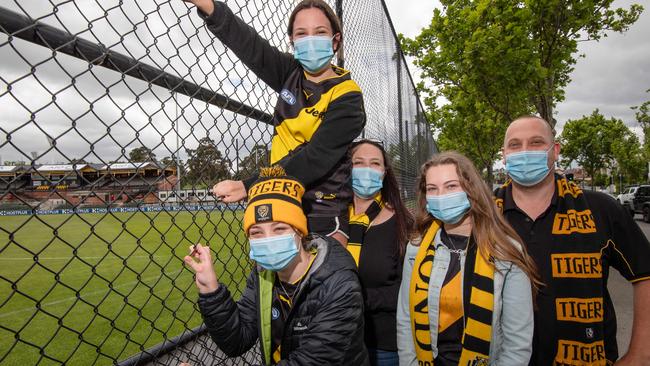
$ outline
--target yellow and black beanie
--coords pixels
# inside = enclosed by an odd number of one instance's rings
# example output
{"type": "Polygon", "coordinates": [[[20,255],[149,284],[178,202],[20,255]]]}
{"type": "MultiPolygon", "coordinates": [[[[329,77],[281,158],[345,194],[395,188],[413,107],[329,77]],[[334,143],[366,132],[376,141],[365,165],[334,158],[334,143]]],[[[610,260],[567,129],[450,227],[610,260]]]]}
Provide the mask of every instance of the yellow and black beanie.
{"type": "Polygon", "coordinates": [[[287,176],[283,168],[278,165],[267,168],[261,168],[259,178],[251,187],[248,192],[248,204],[244,214],[244,232],[248,235],[248,229],[253,225],[259,223],[275,221],[282,222],[293,226],[304,235],[307,235],[307,219],[303,211],[302,204],[302,197],[305,191],[304,186],[294,178],[287,176]]]}

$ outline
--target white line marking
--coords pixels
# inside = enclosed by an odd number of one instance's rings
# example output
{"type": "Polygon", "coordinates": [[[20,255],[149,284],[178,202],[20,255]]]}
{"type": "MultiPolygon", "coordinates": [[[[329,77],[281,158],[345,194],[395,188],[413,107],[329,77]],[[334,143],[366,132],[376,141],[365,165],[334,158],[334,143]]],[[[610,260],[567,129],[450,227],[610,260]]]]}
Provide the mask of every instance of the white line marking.
{"type": "MultiPolygon", "coordinates": [[[[0,319],[8,317],[13,315],[30,311],[40,311],[34,307],[36,306],[31,306],[21,309],[12,311],[0,314],[0,319]]],[[[145,283],[153,279],[157,279],[161,277],[160,275],[156,276],[152,276],[144,279],[140,281],[133,281],[115,286],[113,286],[113,289],[120,288],[128,286],[139,283],[145,283]]],[[[76,295],[66,298],[45,303],[41,303],[41,308],[43,308],[77,299],[76,295]]],[[[88,301],[88,297],[100,294],[104,294],[108,292],[112,292],[112,289],[107,289],[105,290],[98,290],[82,294],[80,297],[88,301]]],[[[171,273],[167,273],[168,276],[173,276],[182,271],[180,270],[171,273]]],[[[50,312],[52,312],[49,308],[50,312]]]]}

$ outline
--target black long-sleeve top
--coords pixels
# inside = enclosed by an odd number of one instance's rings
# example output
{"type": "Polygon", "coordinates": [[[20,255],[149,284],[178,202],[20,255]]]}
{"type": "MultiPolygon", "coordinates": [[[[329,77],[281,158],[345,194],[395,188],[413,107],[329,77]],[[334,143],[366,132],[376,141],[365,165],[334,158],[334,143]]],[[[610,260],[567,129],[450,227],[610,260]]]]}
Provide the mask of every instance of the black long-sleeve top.
{"type": "Polygon", "coordinates": [[[371,225],[365,235],[359,260],[359,273],[364,293],[365,319],[365,340],[367,347],[390,351],[396,351],[396,312],[399,289],[401,283],[402,263],[398,250],[396,223],[396,219],[394,215],[386,221],[377,225],[371,225]]]}

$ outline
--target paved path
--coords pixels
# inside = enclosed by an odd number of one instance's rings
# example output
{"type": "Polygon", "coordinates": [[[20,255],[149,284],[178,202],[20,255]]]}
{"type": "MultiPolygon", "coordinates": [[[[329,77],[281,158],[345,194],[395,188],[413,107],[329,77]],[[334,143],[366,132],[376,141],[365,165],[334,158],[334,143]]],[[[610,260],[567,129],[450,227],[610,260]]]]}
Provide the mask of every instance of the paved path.
{"type": "MultiPolygon", "coordinates": [[[[614,304],[618,321],[617,335],[619,347],[619,354],[624,355],[628,348],[631,336],[633,316],[633,292],[632,285],[627,282],[616,270],[612,270],[609,277],[608,288],[614,304]]],[[[636,215],[635,220],[647,237],[650,238],[650,224],[643,222],[640,215],[636,215]]]]}

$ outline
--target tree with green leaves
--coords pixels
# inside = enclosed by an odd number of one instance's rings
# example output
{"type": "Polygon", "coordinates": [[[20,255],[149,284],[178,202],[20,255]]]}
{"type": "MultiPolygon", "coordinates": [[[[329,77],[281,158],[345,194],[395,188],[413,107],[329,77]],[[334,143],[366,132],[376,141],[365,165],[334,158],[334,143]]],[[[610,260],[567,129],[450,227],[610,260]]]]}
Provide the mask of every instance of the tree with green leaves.
{"type": "MultiPolygon", "coordinates": [[[[616,164],[616,172],[619,176],[621,181],[625,181],[626,185],[639,183],[645,181],[645,177],[647,173],[646,160],[641,145],[637,136],[628,128],[620,138],[614,140],[612,146],[612,150],[616,164]]],[[[624,187],[618,187],[622,189],[624,187]]]]}
{"type": "Polygon", "coordinates": [[[507,0],[442,0],[442,9],[435,9],[430,25],[413,39],[401,38],[406,54],[415,57],[415,63],[422,71],[423,82],[418,87],[428,95],[425,99],[434,129],[444,134],[445,143],[441,147],[455,149],[472,157],[476,165],[487,167],[483,160],[496,159],[503,138],[484,137],[506,130],[504,126],[517,117],[535,111],[554,126],[553,107],[564,98],[564,89],[570,81],[570,73],[576,61],[578,42],[596,40],[606,35],[607,31],[624,32],[636,21],[643,8],[635,3],[627,9],[612,7],[613,0],[582,1],[578,0],[537,0],[526,2],[507,0]],[[445,129],[460,131],[467,129],[476,130],[473,137],[466,131],[460,134],[445,131],[445,129]],[[446,99],[449,103],[438,108],[439,99],[446,99]]]}
{"type": "MultiPolygon", "coordinates": [[[[639,106],[632,107],[633,110],[636,110],[635,115],[637,121],[641,127],[644,135],[644,140],[643,147],[644,153],[646,160],[650,160],[650,99],[639,106]]],[[[650,92],[649,88],[646,92],[650,92]]]]}
{"type": "Polygon", "coordinates": [[[210,187],[220,180],[229,179],[230,175],[231,161],[226,157],[222,153],[217,147],[214,141],[208,137],[204,137],[199,142],[197,149],[185,149],[188,155],[187,164],[187,170],[185,181],[195,187],[210,187]]]}
{"type": "Polygon", "coordinates": [[[144,146],[132,149],[129,153],[129,161],[132,162],[151,162],[149,161],[156,162],[156,154],[152,150],[144,146]]]}
{"type": "Polygon", "coordinates": [[[630,129],[620,119],[612,118],[606,119],[597,109],[590,115],[574,120],[569,120],[564,127],[560,141],[562,145],[561,154],[562,158],[561,162],[563,166],[568,167],[574,162],[580,165],[592,179],[592,187],[597,174],[605,169],[616,170],[631,176],[638,177],[639,165],[641,159],[638,139],[630,129]]]}
{"type": "Polygon", "coordinates": [[[253,148],[248,156],[244,157],[239,164],[238,169],[233,178],[233,179],[238,180],[242,180],[248,178],[253,174],[258,171],[260,167],[269,166],[270,158],[270,151],[266,145],[260,144],[256,144],[253,148]]]}

